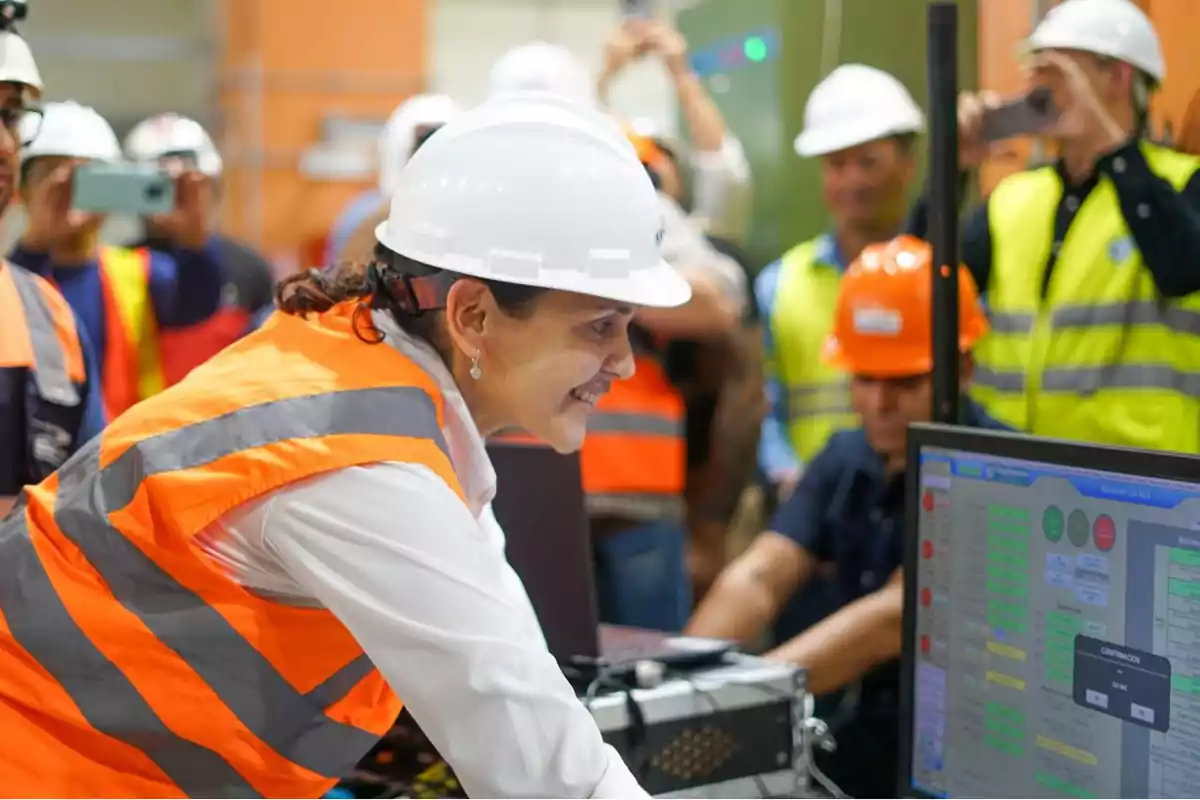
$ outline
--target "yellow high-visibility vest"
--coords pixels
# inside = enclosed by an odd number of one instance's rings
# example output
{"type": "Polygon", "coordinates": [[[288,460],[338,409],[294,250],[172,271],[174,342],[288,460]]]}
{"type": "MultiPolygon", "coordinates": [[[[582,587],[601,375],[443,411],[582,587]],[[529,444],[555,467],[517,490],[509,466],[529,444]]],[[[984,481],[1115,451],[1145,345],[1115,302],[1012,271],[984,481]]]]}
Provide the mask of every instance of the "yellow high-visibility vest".
{"type": "MultiPolygon", "coordinates": [[[[1053,222],[1064,188],[1056,170],[1050,166],[1009,176],[997,186],[987,202],[994,255],[987,295],[992,331],[978,344],[972,394],[996,419],[1034,434],[1101,443],[1189,452],[1200,451],[1200,293],[1178,300],[1165,300],[1158,293],[1124,219],[1112,181],[1104,176],[1083,202],[1059,248],[1046,298],[1041,297],[1042,278],[1053,249],[1053,222]]],[[[1146,143],[1141,147],[1153,172],[1180,190],[1200,166],[1200,159],[1146,143]]]]}
{"type": "Polygon", "coordinates": [[[856,427],[860,422],[850,406],[848,377],[841,371],[822,363],[821,352],[832,326],[841,273],[836,264],[825,263],[817,257],[822,236],[791,248],[782,258],[778,285],[770,321],[776,352],[775,363],[768,365],[787,392],[788,427],[791,444],[800,460],[806,463],[818,454],[832,434],[840,429],[856,427]]]}

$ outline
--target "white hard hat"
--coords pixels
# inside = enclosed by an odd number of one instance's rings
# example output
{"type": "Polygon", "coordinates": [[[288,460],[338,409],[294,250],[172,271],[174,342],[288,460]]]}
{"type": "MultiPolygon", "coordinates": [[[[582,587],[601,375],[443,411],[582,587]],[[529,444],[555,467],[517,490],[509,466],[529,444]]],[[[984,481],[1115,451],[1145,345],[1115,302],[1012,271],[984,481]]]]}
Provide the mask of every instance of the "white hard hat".
{"type": "Polygon", "coordinates": [[[1159,83],[1165,78],[1165,61],[1159,39],[1150,20],[1138,6],[1128,0],[1065,0],[1049,11],[1027,40],[1027,44],[1031,50],[1056,49],[1079,50],[1125,62],[1143,71],[1159,83]]]}
{"type": "Polygon", "coordinates": [[[662,259],[663,219],[657,194],[633,147],[601,112],[548,93],[511,93],[486,102],[447,125],[413,156],[399,177],[387,220],[376,227],[377,240],[391,251],[430,266],[465,275],[511,283],[573,292],[642,306],[671,307],[685,303],[691,294],[687,281],[662,259]]]}
{"type": "Polygon", "coordinates": [[[819,156],[898,134],[918,133],[924,130],[924,115],[902,83],[886,71],[860,64],[847,64],[838,67],[816,86],[807,100],[804,116],[804,128],[794,143],[796,152],[804,157],[819,156]]]}
{"type": "Polygon", "coordinates": [[[31,88],[40,96],[44,87],[41,77],[28,44],[20,35],[10,30],[0,32],[0,82],[23,84],[31,88]]]}
{"type": "Polygon", "coordinates": [[[219,177],[223,170],[223,162],[212,139],[202,125],[193,119],[173,113],[163,113],[144,119],[135,126],[125,138],[125,153],[130,160],[143,163],[153,163],[168,155],[194,153],[197,171],[210,177],[219,177]]]}
{"type": "Polygon", "coordinates": [[[40,128],[35,137],[22,151],[22,159],[46,156],[55,156],[113,161],[121,160],[121,150],[116,136],[108,122],[91,107],[81,105],[73,101],[61,102],[52,102],[45,104],[40,128]]]}
{"type": "Polygon", "coordinates": [[[512,92],[550,92],[589,106],[599,105],[594,85],[588,70],[578,58],[563,46],[542,41],[534,41],[514,48],[505,53],[494,65],[489,76],[488,98],[512,92]]]}
{"type": "Polygon", "coordinates": [[[411,156],[417,142],[418,131],[424,127],[442,126],[462,113],[459,105],[446,94],[420,94],[407,99],[394,110],[379,138],[379,186],[382,194],[391,197],[399,174],[411,156]]]}

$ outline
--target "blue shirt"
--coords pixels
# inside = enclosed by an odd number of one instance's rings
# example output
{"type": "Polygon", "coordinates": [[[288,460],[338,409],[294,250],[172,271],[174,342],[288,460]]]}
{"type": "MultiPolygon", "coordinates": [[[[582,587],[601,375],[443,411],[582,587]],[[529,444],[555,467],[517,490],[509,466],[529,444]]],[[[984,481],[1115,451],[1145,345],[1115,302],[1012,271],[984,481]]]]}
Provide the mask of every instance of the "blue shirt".
{"type": "MultiPolygon", "coordinates": [[[[206,246],[198,250],[178,249],[169,251],[150,249],[149,292],[154,308],[158,325],[163,328],[184,327],[205,321],[218,310],[222,297],[224,271],[215,240],[210,240],[206,246]]],[[[81,266],[59,267],[51,264],[48,253],[31,251],[18,247],[11,255],[12,262],[53,281],[75,312],[80,322],[80,332],[86,334],[98,356],[102,359],[107,347],[105,306],[98,258],[81,266]]]]}
{"type": "Polygon", "coordinates": [[[364,222],[378,211],[387,198],[377,189],[372,189],[362,193],[353,199],[337,218],[331,230],[324,259],[324,266],[331,265],[343,250],[350,237],[364,222]]]}
{"type": "MultiPolygon", "coordinates": [[[[788,392],[777,375],[767,375],[765,389],[770,411],[763,420],[758,448],[758,462],[760,470],[769,479],[800,470],[801,465],[790,440],[787,402],[788,392]]],[[[769,364],[777,358],[772,323],[782,265],[781,259],[767,266],[754,281],[755,296],[763,326],[765,359],[769,364]]],[[[826,233],[819,237],[814,255],[814,262],[834,267],[840,272],[844,272],[845,264],[834,235],[826,233]]]]}
{"type": "MultiPolygon", "coordinates": [[[[862,428],[840,431],[832,436],[824,449],[812,460],[792,495],[776,512],[769,529],[792,540],[819,561],[834,563],[833,606],[838,609],[881,588],[902,563],[905,532],[905,475],[886,476],[882,459],[871,447],[862,428]]],[[[873,680],[864,680],[864,700],[869,684],[880,687],[885,697],[878,702],[889,709],[894,702],[896,676],[883,666],[872,673],[873,680]]],[[[978,404],[964,399],[964,419],[966,426],[1006,431],[1006,427],[988,416],[978,404]]]]}

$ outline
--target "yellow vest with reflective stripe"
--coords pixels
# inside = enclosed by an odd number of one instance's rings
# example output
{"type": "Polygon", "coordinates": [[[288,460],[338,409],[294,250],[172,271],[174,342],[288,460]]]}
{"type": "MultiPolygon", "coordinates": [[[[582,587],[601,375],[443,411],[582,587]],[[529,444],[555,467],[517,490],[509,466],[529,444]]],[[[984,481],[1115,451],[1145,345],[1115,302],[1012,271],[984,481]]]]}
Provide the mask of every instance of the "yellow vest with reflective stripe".
{"type": "MultiPolygon", "coordinates": [[[[1012,175],[997,186],[987,202],[994,255],[987,295],[992,330],[974,351],[978,365],[971,393],[993,416],[1013,426],[1040,435],[1138,447],[1196,452],[1200,447],[1200,293],[1177,301],[1161,299],[1122,215],[1113,183],[1105,176],[1084,201],[1061,244],[1045,300],[1040,297],[1043,277],[1053,246],[1053,221],[1064,188],[1053,166],[1012,175]]],[[[1200,159],[1143,143],[1142,147],[1152,171],[1180,190],[1200,166],[1200,159]]]]}
{"type": "Polygon", "coordinates": [[[149,289],[149,276],[146,260],[149,256],[145,251],[114,247],[104,247],[101,254],[101,265],[110,283],[118,316],[127,341],[132,344],[137,356],[137,398],[142,399],[153,396],[165,388],[157,325],[149,289]]]}
{"type": "Polygon", "coordinates": [[[774,305],[770,321],[776,352],[774,364],[770,365],[785,390],[790,441],[801,462],[808,462],[823,448],[831,434],[840,429],[858,426],[858,418],[850,408],[847,375],[821,362],[821,350],[833,323],[834,311],[841,275],[836,265],[819,263],[816,258],[820,237],[792,248],[783,256],[774,305]]]}

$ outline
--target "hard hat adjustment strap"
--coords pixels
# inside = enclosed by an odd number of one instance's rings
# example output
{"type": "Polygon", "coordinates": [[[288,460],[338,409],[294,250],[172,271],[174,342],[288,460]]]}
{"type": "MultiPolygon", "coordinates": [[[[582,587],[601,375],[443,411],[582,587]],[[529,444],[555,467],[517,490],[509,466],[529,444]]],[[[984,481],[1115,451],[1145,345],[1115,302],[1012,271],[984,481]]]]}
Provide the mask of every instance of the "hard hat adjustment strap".
{"type": "Polygon", "coordinates": [[[443,309],[449,289],[459,276],[440,270],[429,275],[417,276],[402,272],[389,265],[376,261],[368,269],[368,281],[373,293],[382,297],[404,314],[417,316],[425,312],[443,309]]]}

